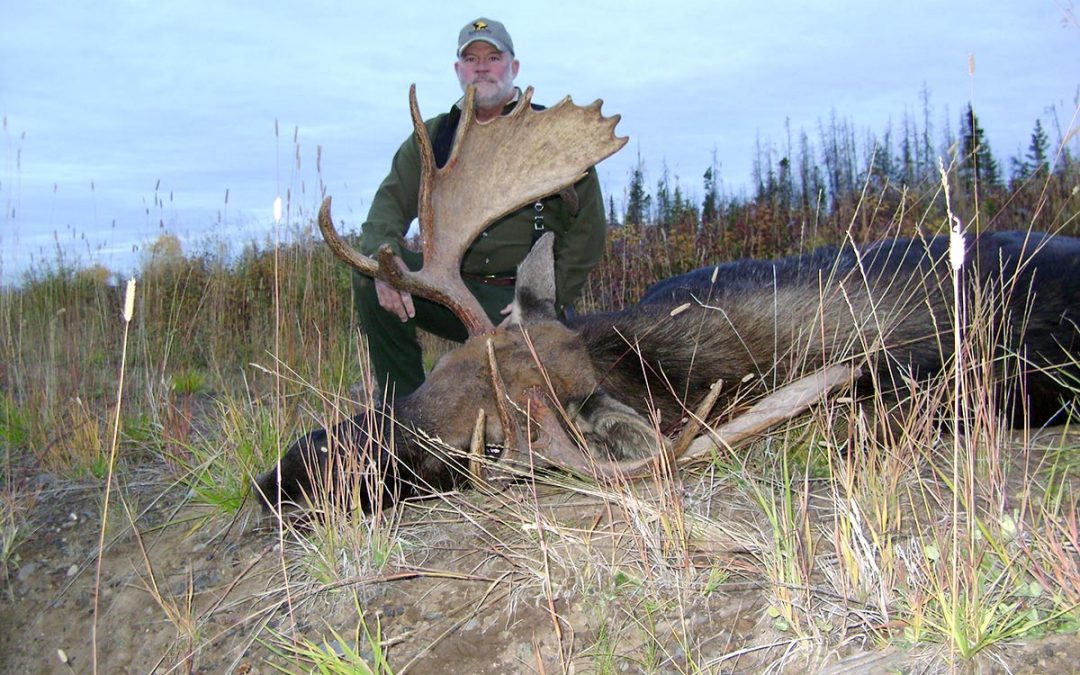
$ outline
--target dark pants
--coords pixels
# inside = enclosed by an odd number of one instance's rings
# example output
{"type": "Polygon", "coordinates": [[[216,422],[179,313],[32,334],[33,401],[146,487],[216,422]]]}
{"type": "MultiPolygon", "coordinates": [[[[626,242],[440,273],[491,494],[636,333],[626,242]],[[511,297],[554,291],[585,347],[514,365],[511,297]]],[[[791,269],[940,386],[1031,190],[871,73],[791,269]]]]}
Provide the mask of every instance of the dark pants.
{"type": "MultiPolygon", "coordinates": [[[[421,350],[417,337],[417,328],[453,341],[464,342],[468,337],[467,330],[452,312],[439,304],[414,296],[415,317],[405,322],[379,305],[373,279],[353,272],[352,277],[355,302],[361,329],[368,342],[369,354],[376,380],[383,391],[397,397],[406,396],[419,387],[425,379],[421,350]]],[[[494,286],[467,279],[465,284],[478,300],[493,323],[497,324],[502,321],[501,310],[513,301],[514,286],[494,286]]],[[[403,249],[402,258],[411,270],[419,269],[422,263],[421,254],[403,249]]]]}

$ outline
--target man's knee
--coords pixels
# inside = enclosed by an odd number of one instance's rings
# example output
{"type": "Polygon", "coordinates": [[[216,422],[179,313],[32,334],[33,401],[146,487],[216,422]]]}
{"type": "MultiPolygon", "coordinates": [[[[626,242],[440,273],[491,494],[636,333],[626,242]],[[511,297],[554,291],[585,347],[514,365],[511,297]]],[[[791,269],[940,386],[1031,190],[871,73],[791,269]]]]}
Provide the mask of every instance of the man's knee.
{"type": "Polygon", "coordinates": [[[369,311],[378,305],[378,300],[374,280],[373,278],[362,275],[354,271],[352,274],[352,284],[355,304],[359,312],[369,311]]]}
{"type": "Polygon", "coordinates": [[[353,290],[358,293],[363,292],[368,293],[373,292],[375,287],[373,278],[361,274],[355,271],[352,271],[351,275],[353,290]]]}

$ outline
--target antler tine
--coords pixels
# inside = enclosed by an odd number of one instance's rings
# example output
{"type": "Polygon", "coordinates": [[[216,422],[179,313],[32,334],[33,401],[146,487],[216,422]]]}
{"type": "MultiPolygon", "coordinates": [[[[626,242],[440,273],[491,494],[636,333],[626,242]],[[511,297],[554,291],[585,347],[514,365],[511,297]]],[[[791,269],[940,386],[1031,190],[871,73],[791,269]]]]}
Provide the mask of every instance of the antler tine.
{"type": "Polygon", "coordinates": [[[320,208],[318,218],[319,227],[328,246],[335,255],[349,266],[366,276],[382,279],[398,289],[443,305],[452,311],[465,325],[470,335],[478,335],[493,330],[494,326],[475,297],[471,295],[459,279],[455,288],[451,283],[443,286],[422,272],[403,271],[398,267],[393,250],[387,245],[381,246],[377,254],[378,262],[359,253],[342,238],[334,226],[331,212],[332,198],[327,195],[320,208]]]}
{"type": "Polygon", "coordinates": [[[496,407],[503,432],[505,444],[519,443],[522,439],[521,430],[509,408],[505,382],[502,377],[499,369],[492,341],[488,339],[486,343],[489,365],[489,371],[496,407]]]}
{"type": "MultiPolygon", "coordinates": [[[[474,84],[470,84],[466,88],[461,116],[455,135],[454,148],[458,147],[464,136],[472,127],[475,122],[475,106],[476,88],[474,84]]],[[[455,154],[452,150],[451,157],[455,154]]],[[[448,160],[447,165],[451,162],[448,160]]]]}
{"type": "Polygon", "coordinates": [[[410,112],[414,128],[414,136],[418,145],[421,164],[421,169],[418,199],[418,210],[417,217],[420,224],[421,239],[424,243],[431,238],[429,231],[432,225],[434,218],[431,195],[436,169],[432,144],[429,134],[419,110],[416,93],[416,84],[412,83],[409,90],[409,98],[410,112]]]}
{"type": "Polygon", "coordinates": [[[477,409],[477,417],[471,439],[470,448],[468,459],[468,467],[470,479],[475,484],[482,484],[484,480],[482,468],[482,462],[485,452],[485,423],[486,413],[482,407],[477,409]]]}
{"type": "Polygon", "coordinates": [[[858,364],[837,364],[814,372],[778,389],[743,413],[720,427],[715,434],[707,433],[694,440],[685,454],[685,462],[695,458],[717,446],[733,447],[765,431],[779,423],[802,413],[814,403],[838,388],[849,385],[860,376],[862,369],[858,364]]]}
{"type": "Polygon", "coordinates": [[[509,116],[516,116],[524,113],[524,111],[531,110],[532,100],[534,89],[532,86],[528,86],[523,93],[518,104],[511,112],[509,116]]]}
{"type": "Polygon", "coordinates": [[[358,272],[397,284],[401,283],[401,272],[393,262],[393,254],[388,246],[379,249],[379,262],[359,253],[343,239],[334,226],[334,217],[330,212],[330,205],[335,200],[327,195],[319,209],[319,228],[323,233],[323,238],[330,249],[341,261],[358,272]],[[389,259],[383,255],[383,248],[390,253],[389,259]]]}

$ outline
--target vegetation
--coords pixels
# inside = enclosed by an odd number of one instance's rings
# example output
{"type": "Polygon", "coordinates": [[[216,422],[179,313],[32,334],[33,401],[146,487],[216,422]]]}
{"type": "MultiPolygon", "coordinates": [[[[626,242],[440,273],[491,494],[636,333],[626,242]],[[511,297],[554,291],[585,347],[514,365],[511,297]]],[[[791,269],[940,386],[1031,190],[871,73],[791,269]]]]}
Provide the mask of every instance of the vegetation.
{"type": "MultiPolygon", "coordinates": [[[[281,592],[291,611],[299,599],[337,592],[355,611],[355,622],[312,637],[291,623],[258,636],[282,672],[389,672],[397,668],[387,626],[364,612],[357,587],[421,576],[485,581],[492,596],[512,608],[523,598],[550,609],[562,667],[584,658],[597,673],[621,670],[707,672],[743,663],[758,650],[781,662],[803,647],[935,648],[948,664],[976,659],[1015,639],[1080,629],[1080,546],[1077,442],[1069,427],[1015,437],[996,425],[992,402],[979,397],[983,348],[974,339],[955,366],[955,377],[928,388],[897,427],[876,428],[873,404],[838,399],[741,454],[718,451],[709,463],[681,473],[662,472],[640,485],[610,484],[566,476],[546,479],[575,500],[570,510],[549,503],[536,483],[506,494],[447,495],[412,506],[364,516],[333,504],[314,505],[325,516],[306,523],[278,522],[281,592]],[[718,607],[726,593],[748,582],[760,590],[761,604],[749,610],[771,635],[767,643],[726,648],[713,642],[716,626],[691,620],[692,611],[718,607]],[[477,572],[417,572],[440,535],[433,523],[476,526],[475,547],[460,555],[496,550],[512,571],[483,577],[477,572]],[[565,640],[556,605],[569,597],[586,606],[592,627],[577,644],[565,640]],[[954,404],[969,412],[967,434],[942,436],[937,418],[954,404]]],[[[130,482],[150,470],[164,491],[175,480],[213,517],[242,511],[253,473],[267,467],[299,429],[341,420],[365,381],[363,343],[354,330],[348,273],[308,231],[276,249],[249,247],[233,259],[221,253],[183,254],[175,241],[161,240],[138,277],[132,322],[121,321],[122,292],[100,271],[53,267],[0,292],[0,580],[6,580],[33,525],[29,515],[39,495],[28,477],[41,470],[102,487],[116,485],[123,503],[130,482]]],[[[605,260],[591,277],[581,311],[626,306],[658,279],[722,260],[790,254],[825,243],[944,231],[951,212],[964,215],[968,229],[1005,228],[1080,233],[1080,170],[1065,134],[1051,141],[1043,124],[1036,121],[1027,153],[1010,159],[1007,179],[972,108],[966,108],[956,140],[946,136],[944,152],[933,148],[931,127],[904,115],[898,135],[859,138],[849,122],[832,119],[815,146],[804,131],[780,149],[760,145],[751,196],[724,194],[716,167],[706,168],[701,199],[664,171],[650,192],[642,160],[630,176],[621,217],[611,200],[611,235],[605,260]]],[[[195,660],[206,639],[208,615],[193,607],[190,587],[174,597],[158,584],[146,549],[142,581],[176,630],[186,659],[195,660]]]]}
{"type": "Polygon", "coordinates": [[[948,131],[935,146],[927,99],[922,124],[905,113],[898,138],[892,128],[879,135],[858,132],[850,122],[835,117],[821,127],[816,145],[806,131],[799,131],[795,143],[790,128],[782,148],[759,142],[753,170],[751,195],[726,195],[721,188],[717,163],[705,169],[699,197],[664,168],[650,193],[646,166],[640,156],[628,179],[621,222],[611,198],[608,220],[614,227],[610,252],[588,289],[591,306],[604,308],[629,304],[652,282],[712,263],[747,257],[767,258],[796,253],[849,238],[860,244],[896,234],[936,233],[946,224],[941,168],[947,170],[952,208],[964,217],[971,229],[1030,229],[1076,234],[1080,229],[1077,221],[1079,160],[1069,146],[1071,133],[1060,131],[1052,143],[1042,122],[1036,119],[1027,152],[1009,160],[1011,175],[1005,178],[972,106],[967,106],[958,124],[959,134],[948,131]]]}

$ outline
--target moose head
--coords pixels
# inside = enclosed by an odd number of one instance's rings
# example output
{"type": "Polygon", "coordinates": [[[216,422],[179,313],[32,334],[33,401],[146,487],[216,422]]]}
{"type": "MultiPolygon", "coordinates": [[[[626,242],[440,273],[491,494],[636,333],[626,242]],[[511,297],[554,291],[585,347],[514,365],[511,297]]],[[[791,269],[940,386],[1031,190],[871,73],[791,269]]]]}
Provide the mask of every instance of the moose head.
{"type": "Polygon", "coordinates": [[[392,261],[393,252],[385,245],[374,260],[358,253],[336,232],[331,214],[331,199],[327,196],[318,215],[321,232],[334,253],[357,271],[449,307],[468,329],[469,341],[440,360],[419,390],[397,402],[394,412],[453,447],[481,448],[505,461],[526,448],[550,457],[560,458],[576,444],[563,424],[573,418],[577,423],[573,428],[612,458],[636,457],[647,451],[656,435],[646,420],[600,390],[587,352],[579,336],[556,319],[553,234],[543,236],[519,269],[514,310],[506,325],[496,328],[461,280],[460,261],[471,242],[501,216],[539,198],[566,189],[585,175],[586,170],[624,146],[628,138],[613,135],[620,116],[602,117],[600,100],[582,108],[567,98],[549,109],[533,110],[530,87],[511,113],[486,123],[475,122],[472,87],[468,89],[451,156],[442,168],[436,168],[431,142],[418,109],[414,85],[410,90],[410,109],[422,161],[418,213],[424,264],[418,272],[403,271],[392,261]],[[484,186],[485,199],[475,199],[477,185],[484,186]]]}

